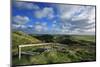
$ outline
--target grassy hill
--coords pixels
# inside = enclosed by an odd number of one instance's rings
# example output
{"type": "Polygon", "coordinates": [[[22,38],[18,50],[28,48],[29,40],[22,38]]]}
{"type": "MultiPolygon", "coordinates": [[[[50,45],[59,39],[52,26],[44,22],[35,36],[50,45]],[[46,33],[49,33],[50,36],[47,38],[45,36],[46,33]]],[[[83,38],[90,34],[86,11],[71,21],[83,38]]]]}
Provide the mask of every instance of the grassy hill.
{"type": "Polygon", "coordinates": [[[46,64],[57,63],[78,62],[91,61],[95,61],[96,59],[96,51],[95,36],[93,35],[42,35],[26,34],[20,31],[16,31],[18,32],[13,32],[12,35],[12,45],[13,59],[13,63],[11,64],[16,65],[20,65],[35,64],[46,64]],[[43,42],[47,43],[51,43],[53,44],[44,47],[44,46],[28,47],[23,48],[22,51],[28,52],[26,51],[32,52],[37,54],[31,56],[31,55],[22,54],[22,56],[20,60],[18,58],[18,50],[17,46],[23,44],[30,44],[39,43],[43,43],[43,42]],[[59,45],[57,44],[55,43],[59,43],[59,45]]]}
{"type": "Polygon", "coordinates": [[[13,54],[15,51],[15,54],[18,50],[16,49],[18,49],[17,47],[18,45],[22,45],[25,44],[23,45],[28,44],[40,43],[41,41],[34,37],[31,37],[31,36],[20,31],[15,31],[17,32],[13,32],[12,35],[12,44],[13,54]]]}

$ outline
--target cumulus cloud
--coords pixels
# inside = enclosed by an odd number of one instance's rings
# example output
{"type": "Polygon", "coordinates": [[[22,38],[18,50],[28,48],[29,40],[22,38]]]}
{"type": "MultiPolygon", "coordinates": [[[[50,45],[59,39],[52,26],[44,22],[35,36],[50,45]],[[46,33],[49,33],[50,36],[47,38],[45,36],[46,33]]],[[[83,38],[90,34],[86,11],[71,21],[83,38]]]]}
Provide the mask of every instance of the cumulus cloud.
{"type": "Polygon", "coordinates": [[[41,31],[43,27],[40,25],[36,25],[35,28],[36,31],[41,31]]]}
{"type": "Polygon", "coordinates": [[[38,32],[44,32],[48,30],[47,23],[45,22],[36,22],[36,24],[34,26],[34,30],[38,32]]]}
{"type": "Polygon", "coordinates": [[[24,24],[25,24],[30,21],[29,17],[25,16],[24,16],[17,15],[13,17],[13,22],[17,24],[21,24],[19,25],[24,24]]]}
{"type": "Polygon", "coordinates": [[[47,33],[48,32],[55,33],[70,34],[68,33],[75,34],[85,34],[83,33],[87,34],[86,33],[90,34],[91,33],[95,33],[95,17],[96,19],[95,14],[95,6],[91,6],[75,5],[69,5],[59,4],[55,4],[55,5],[54,7],[51,3],[49,7],[43,6],[42,5],[41,3],[41,5],[42,7],[37,6],[39,5],[35,3],[25,2],[16,2],[16,8],[24,9],[28,9],[28,10],[32,9],[34,11],[30,12],[29,13],[30,17],[33,18],[34,18],[34,20],[33,25],[27,25],[27,24],[30,20],[28,16],[25,16],[17,15],[13,17],[13,21],[15,25],[13,25],[13,27],[18,28],[25,29],[26,31],[26,27],[28,29],[30,29],[30,31],[42,33],[40,32],[44,33],[43,32],[47,33]],[[50,25],[46,24],[49,23],[50,23],[50,25]],[[35,21],[39,21],[38,23],[35,21]],[[41,21],[38,20],[41,20],[42,18],[42,21],[41,21]],[[34,13],[34,17],[33,15],[34,13]]]}
{"type": "Polygon", "coordinates": [[[58,10],[60,14],[60,18],[63,19],[67,19],[71,18],[74,14],[76,12],[80,12],[79,8],[80,9],[82,9],[82,7],[81,6],[69,5],[58,5],[57,8],[58,6],[58,10]],[[79,10],[77,10],[77,9],[78,9],[79,10]]]}
{"type": "Polygon", "coordinates": [[[13,31],[18,30],[28,33],[32,33],[34,30],[34,25],[24,25],[12,24],[12,30],[15,30],[13,31]]]}
{"type": "Polygon", "coordinates": [[[13,20],[12,29],[19,30],[24,30],[29,28],[33,28],[32,27],[31,25],[25,25],[30,21],[29,17],[25,16],[17,15],[13,17],[13,20]]]}
{"type": "Polygon", "coordinates": [[[27,26],[26,25],[22,25],[12,24],[12,29],[27,29],[27,26]]]}
{"type": "Polygon", "coordinates": [[[35,16],[40,19],[42,18],[46,18],[46,16],[49,20],[50,19],[54,18],[54,12],[53,8],[49,7],[46,7],[42,9],[35,12],[34,13],[35,16]]]}
{"type": "Polygon", "coordinates": [[[65,28],[65,31],[68,30],[73,33],[73,32],[77,33],[75,32],[79,33],[77,32],[81,33],[79,32],[83,33],[90,32],[94,32],[95,34],[95,7],[93,6],[86,6],[72,5],[58,5],[57,7],[60,14],[59,17],[61,23],[61,27],[64,31],[65,28]]]}
{"type": "Polygon", "coordinates": [[[52,27],[56,27],[57,25],[57,21],[55,19],[52,23],[52,27]]]}
{"type": "Polygon", "coordinates": [[[31,25],[28,25],[29,28],[33,28],[35,26],[31,25]]]}
{"type": "Polygon", "coordinates": [[[16,7],[23,9],[39,9],[39,6],[33,3],[23,2],[16,2],[16,7]]]}

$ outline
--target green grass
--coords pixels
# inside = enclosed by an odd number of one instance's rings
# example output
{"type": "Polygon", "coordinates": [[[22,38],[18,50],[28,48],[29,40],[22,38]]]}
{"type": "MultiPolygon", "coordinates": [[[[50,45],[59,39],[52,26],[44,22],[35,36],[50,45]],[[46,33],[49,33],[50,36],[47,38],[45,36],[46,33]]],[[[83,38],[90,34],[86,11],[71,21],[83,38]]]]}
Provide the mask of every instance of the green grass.
{"type": "Polygon", "coordinates": [[[55,35],[50,35],[50,36],[48,39],[49,34],[47,37],[46,34],[44,38],[44,36],[33,35],[31,36],[22,32],[18,31],[19,32],[13,32],[12,37],[13,42],[12,43],[13,47],[12,48],[13,57],[12,55],[13,59],[13,60],[12,64],[15,65],[20,65],[35,64],[45,64],[60,63],[74,62],[89,61],[95,61],[96,59],[96,52],[95,37],[94,35],[59,35],[61,36],[55,35]],[[26,47],[21,50],[26,52],[28,51],[40,53],[32,56],[28,55],[22,55],[21,59],[19,61],[18,56],[18,50],[17,46],[23,44],[29,44],[40,43],[42,42],[41,39],[45,40],[45,42],[56,42],[60,44],[61,44],[63,45],[52,44],[48,46],[45,46],[45,48],[50,48],[50,50],[49,51],[45,50],[41,51],[41,49],[44,49],[44,46],[30,47],[26,47]],[[57,37],[57,39],[53,39],[53,37],[57,37]]]}
{"type": "Polygon", "coordinates": [[[95,35],[73,35],[72,38],[78,40],[92,41],[95,42],[95,35]]]}
{"type": "MultiPolygon", "coordinates": [[[[87,49],[83,47],[79,48],[81,47],[77,47],[77,49],[71,49],[75,47],[65,47],[66,51],[65,49],[65,52],[64,52],[61,50],[56,49],[55,51],[55,48],[53,48],[54,50],[49,51],[45,51],[41,53],[38,55],[30,56],[22,55],[22,57],[20,61],[18,61],[18,57],[17,59],[15,58],[13,58],[13,61],[17,61],[12,64],[20,64],[18,65],[22,64],[26,65],[24,64],[45,64],[58,63],[73,62],[88,61],[94,61],[96,59],[95,56],[95,50],[94,52],[92,51],[91,52],[87,49]]],[[[90,49],[92,50],[94,49],[90,49]]],[[[15,56],[17,57],[19,56],[15,56]]]]}
{"type": "Polygon", "coordinates": [[[12,51],[14,55],[17,51],[18,53],[18,47],[17,49],[18,45],[20,45],[31,44],[38,43],[42,42],[36,38],[30,36],[20,31],[16,31],[18,32],[13,32],[12,35],[12,51]]]}

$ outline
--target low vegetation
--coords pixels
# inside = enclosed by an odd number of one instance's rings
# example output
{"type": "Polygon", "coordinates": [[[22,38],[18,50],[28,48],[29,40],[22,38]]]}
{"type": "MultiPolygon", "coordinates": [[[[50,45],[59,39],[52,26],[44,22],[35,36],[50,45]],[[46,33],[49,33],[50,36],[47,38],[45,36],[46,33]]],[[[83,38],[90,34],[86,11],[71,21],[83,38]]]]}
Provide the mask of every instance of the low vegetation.
{"type": "Polygon", "coordinates": [[[13,57],[12,55],[13,59],[13,65],[25,65],[30,64],[28,65],[33,64],[44,64],[59,63],[80,62],[95,61],[96,59],[96,51],[95,36],[93,35],[38,35],[26,34],[22,32],[18,31],[17,32],[13,32],[12,35],[12,49],[13,57]],[[18,58],[18,50],[17,46],[23,44],[33,44],[36,43],[53,43],[50,45],[44,46],[28,47],[23,48],[22,51],[27,52],[35,53],[34,55],[30,55],[22,54],[22,56],[20,60],[18,58]]]}

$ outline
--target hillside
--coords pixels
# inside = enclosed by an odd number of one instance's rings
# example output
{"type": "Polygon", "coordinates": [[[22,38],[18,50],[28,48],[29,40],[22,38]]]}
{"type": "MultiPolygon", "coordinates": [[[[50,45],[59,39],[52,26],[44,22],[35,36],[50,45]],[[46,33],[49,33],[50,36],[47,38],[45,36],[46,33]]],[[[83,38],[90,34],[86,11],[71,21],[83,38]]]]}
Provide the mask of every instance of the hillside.
{"type": "Polygon", "coordinates": [[[16,65],[20,65],[35,64],[44,64],[59,63],[63,63],[76,62],[80,62],[95,61],[96,59],[96,49],[95,36],[93,35],[43,35],[29,34],[29,35],[24,33],[20,31],[16,31],[18,32],[13,32],[12,34],[12,38],[13,42],[12,40],[13,45],[12,43],[13,49],[13,63],[11,64],[16,65]],[[23,53],[21,54],[22,56],[20,60],[19,61],[18,55],[18,51],[17,46],[23,44],[32,44],[30,43],[34,44],[35,43],[52,43],[51,45],[45,46],[41,45],[43,46],[39,46],[33,47],[35,46],[31,47],[33,46],[29,47],[26,47],[22,49],[23,52],[35,54],[34,55],[24,54],[23,53]]]}
{"type": "Polygon", "coordinates": [[[12,46],[13,52],[17,53],[16,52],[18,48],[16,47],[19,45],[25,44],[29,44],[40,43],[41,41],[34,37],[29,36],[31,35],[25,34],[26,33],[19,31],[15,31],[17,32],[13,32],[12,35],[12,46]]]}

